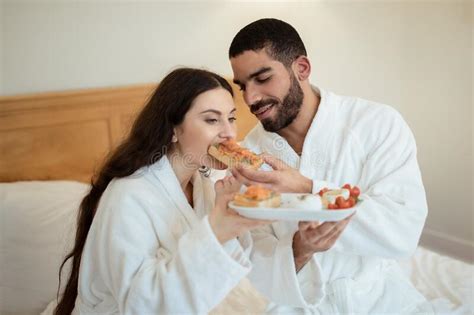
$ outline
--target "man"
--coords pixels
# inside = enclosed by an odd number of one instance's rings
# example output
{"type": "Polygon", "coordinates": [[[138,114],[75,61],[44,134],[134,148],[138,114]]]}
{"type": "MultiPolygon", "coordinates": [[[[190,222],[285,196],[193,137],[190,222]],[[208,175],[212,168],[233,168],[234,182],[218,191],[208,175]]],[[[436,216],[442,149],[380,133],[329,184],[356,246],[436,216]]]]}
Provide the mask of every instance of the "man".
{"type": "Polygon", "coordinates": [[[335,188],[347,183],[359,186],[364,200],[355,216],[339,222],[298,222],[278,222],[254,232],[253,270],[250,276],[256,286],[273,301],[268,311],[272,312],[361,313],[393,313],[400,314],[430,312],[430,308],[423,297],[402,274],[395,259],[410,257],[417,246],[427,213],[426,197],[416,157],[416,145],[412,133],[400,114],[390,107],[357,98],[340,96],[312,86],[309,81],[311,66],[303,42],[294,28],[285,22],[274,19],[261,19],[246,26],[233,38],[229,53],[235,83],[239,85],[249,109],[261,121],[245,138],[243,145],[259,153],[264,153],[265,162],[274,170],[268,171],[237,168],[232,171],[234,176],[246,184],[261,184],[281,192],[317,192],[324,187],[335,188]]]}

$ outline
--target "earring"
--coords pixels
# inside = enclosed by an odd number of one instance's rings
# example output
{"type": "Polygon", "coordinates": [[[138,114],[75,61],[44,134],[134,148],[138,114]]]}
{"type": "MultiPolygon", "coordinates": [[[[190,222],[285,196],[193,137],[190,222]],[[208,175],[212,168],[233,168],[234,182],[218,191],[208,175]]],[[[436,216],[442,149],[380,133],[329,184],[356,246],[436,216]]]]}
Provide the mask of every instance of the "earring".
{"type": "Polygon", "coordinates": [[[173,135],[172,137],[172,141],[171,139],[172,143],[174,143],[178,142],[178,140],[176,136],[177,135],[173,135]]]}
{"type": "Polygon", "coordinates": [[[208,178],[209,177],[211,173],[211,169],[209,167],[205,166],[201,166],[199,169],[200,175],[201,173],[204,177],[208,178]]]}

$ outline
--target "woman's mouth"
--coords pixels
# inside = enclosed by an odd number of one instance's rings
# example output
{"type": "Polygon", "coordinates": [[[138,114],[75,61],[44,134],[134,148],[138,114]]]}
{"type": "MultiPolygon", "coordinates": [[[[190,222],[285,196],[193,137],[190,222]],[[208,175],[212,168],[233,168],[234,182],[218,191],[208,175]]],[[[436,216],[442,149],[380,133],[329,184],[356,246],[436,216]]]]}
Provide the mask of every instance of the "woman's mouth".
{"type": "Polygon", "coordinates": [[[261,120],[269,116],[271,112],[271,110],[274,106],[274,104],[271,104],[264,106],[259,109],[253,113],[255,114],[253,115],[257,116],[258,119],[261,120]]]}

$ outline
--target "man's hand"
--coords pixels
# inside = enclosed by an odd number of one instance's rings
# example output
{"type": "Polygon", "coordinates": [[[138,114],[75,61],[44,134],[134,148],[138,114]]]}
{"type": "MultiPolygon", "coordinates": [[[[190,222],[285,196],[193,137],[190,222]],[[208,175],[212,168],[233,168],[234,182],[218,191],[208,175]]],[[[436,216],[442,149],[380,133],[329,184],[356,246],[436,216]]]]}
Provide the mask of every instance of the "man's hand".
{"type": "Polygon", "coordinates": [[[327,222],[319,224],[318,222],[309,222],[305,221],[299,222],[298,229],[293,238],[293,253],[297,272],[309,261],[314,253],[326,251],[332,247],[344,230],[354,214],[345,219],[337,222],[327,222]]]}
{"type": "Polygon", "coordinates": [[[273,171],[265,171],[255,170],[239,166],[233,169],[232,168],[232,173],[235,178],[246,185],[260,185],[278,192],[310,193],[312,192],[312,181],[299,173],[299,171],[291,167],[279,159],[267,154],[262,154],[261,156],[265,162],[272,167],[273,171]]]}

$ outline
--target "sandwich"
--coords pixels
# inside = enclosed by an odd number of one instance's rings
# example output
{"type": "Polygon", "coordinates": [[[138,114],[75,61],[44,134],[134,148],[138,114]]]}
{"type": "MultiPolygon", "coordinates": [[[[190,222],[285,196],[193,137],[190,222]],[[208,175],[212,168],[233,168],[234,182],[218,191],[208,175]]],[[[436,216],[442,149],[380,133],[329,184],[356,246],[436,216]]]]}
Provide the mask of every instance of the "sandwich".
{"type": "Polygon", "coordinates": [[[255,186],[253,185],[248,187],[244,194],[236,194],[234,197],[234,204],[238,206],[251,207],[262,207],[275,208],[280,206],[281,202],[281,198],[280,194],[274,191],[265,188],[260,186],[255,186]]]}
{"type": "Polygon", "coordinates": [[[259,169],[263,163],[263,159],[248,149],[242,147],[234,140],[228,140],[221,143],[210,146],[208,153],[215,158],[229,167],[233,167],[237,165],[244,165],[253,169],[259,169]]]}

